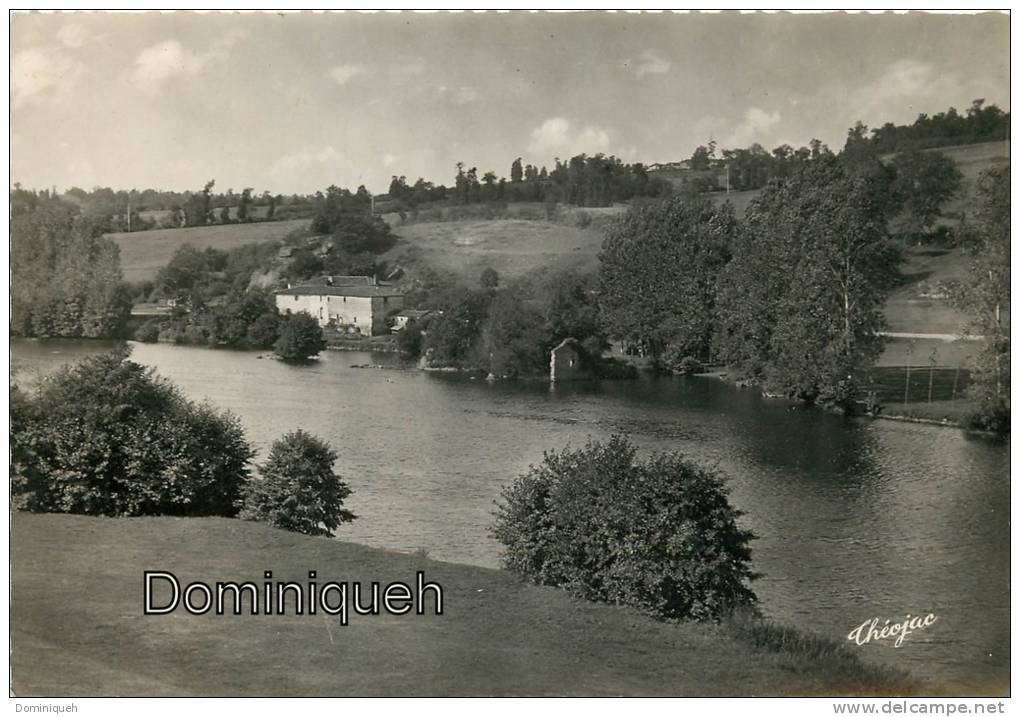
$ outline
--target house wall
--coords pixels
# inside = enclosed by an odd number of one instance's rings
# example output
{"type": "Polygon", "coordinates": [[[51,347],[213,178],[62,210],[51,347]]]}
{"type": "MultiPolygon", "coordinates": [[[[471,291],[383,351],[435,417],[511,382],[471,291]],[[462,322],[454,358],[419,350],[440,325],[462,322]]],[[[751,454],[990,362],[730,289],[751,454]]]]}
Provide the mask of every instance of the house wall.
{"type": "Polygon", "coordinates": [[[307,313],[317,319],[321,325],[325,325],[326,321],[324,318],[324,307],[321,301],[322,297],[311,295],[291,295],[277,294],[275,298],[277,308],[281,314],[303,312],[307,313]]]}
{"type": "Polygon", "coordinates": [[[404,298],[400,296],[362,297],[323,295],[300,295],[276,294],[276,306],[282,313],[303,311],[316,318],[321,326],[326,326],[331,320],[338,326],[357,326],[365,335],[376,335],[386,333],[385,316],[392,310],[402,308],[404,298]]]}
{"type": "Polygon", "coordinates": [[[364,334],[373,335],[373,319],[372,298],[366,297],[335,296],[330,295],[324,297],[327,308],[327,321],[332,320],[336,325],[344,327],[355,326],[364,334]]]}

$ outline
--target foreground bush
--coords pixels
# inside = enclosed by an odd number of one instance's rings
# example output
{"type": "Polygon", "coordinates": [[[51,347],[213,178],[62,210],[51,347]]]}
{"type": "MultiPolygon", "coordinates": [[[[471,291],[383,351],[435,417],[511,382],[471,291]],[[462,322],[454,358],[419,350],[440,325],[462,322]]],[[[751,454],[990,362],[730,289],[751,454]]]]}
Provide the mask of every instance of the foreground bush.
{"type": "Polygon", "coordinates": [[[187,401],[174,385],[128,358],[128,348],[90,357],[55,372],[30,393],[12,391],[11,430],[12,461],[11,487],[18,506],[28,510],[114,516],[161,515],[236,515],[252,452],[236,416],[187,401]]]}
{"type": "Polygon", "coordinates": [[[280,528],[310,535],[324,535],[332,537],[336,527],[357,517],[351,512],[343,508],[343,502],[352,491],[332,470],[338,456],[327,443],[299,429],[284,436],[273,444],[267,461],[261,468],[261,477],[250,481],[245,492],[244,507],[240,516],[245,519],[261,521],[280,528]]]}
{"type": "Polygon", "coordinates": [[[607,443],[589,442],[583,449],[547,453],[539,466],[533,467],[503,491],[492,533],[505,547],[503,565],[537,583],[563,587],[573,594],[587,599],[629,605],[665,619],[716,619],[741,606],[753,605],[757,598],[746,584],[755,577],[750,568],[750,532],[739,529],[735,521],[741,513],[730,506],[722,480],[713,472],[690,462],[677,453],[656,454],[644,461],[637,461],[635,447],[622,437],[612,437],[607,443]]]}

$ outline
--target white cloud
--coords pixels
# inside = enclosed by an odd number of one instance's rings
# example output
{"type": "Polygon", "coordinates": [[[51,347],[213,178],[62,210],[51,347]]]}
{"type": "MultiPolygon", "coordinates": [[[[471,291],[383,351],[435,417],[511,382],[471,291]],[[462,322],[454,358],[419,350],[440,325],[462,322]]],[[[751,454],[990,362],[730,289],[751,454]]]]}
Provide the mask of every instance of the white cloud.
{"type": "Polygon", "coordinates": [[[151,91],[163,81],[178,76],[195,76],[212,63],[225,61],[229,55],[229,49],[245,34],[239,31],[233,31],[218,39],[205,50],[196,50],[185,47],[177,39],[168,39],[148,47],[140,52],[136,60],[132,77],[136,84],[144,90],[151,91]]]}
{"type": "Polygon", "coordinates": [[[100,36],[91,33],[87,31],[80,25],[73,23],[64,26],[57,32],[56,37],[58,41],[68,48],[77,49],[95,40],[99,39],[100,36]]]}
{"type": "Polygon", "coordinates": [[[346,84],[357,75],[362,73],[363,69],[356,65],[345,64],[333,67],[327,75],[339,85],[342,86],[346,84]]]}
{"type": "Polygon", "coordinates": [[[575,129],[568,119],[561,117],[549,118],[531,133],[531,140],[528,149],[531,154],[547,158],[554,156],[567,157],[584,152],[590,154],[609,152],[610,138],[608,130],[597,126],[588,126],[575,129]]]}
{"type": "Polygon", "coordinates": [[[850,104],[856,114],[854,118],[874,122],[883,121],[910,122],[924,109],[931,107],[942,109],[951,104],[956,104],[959,110],[961,103],[969,104],[973,98],[986,96],[989,86],[979,77],[962,78],[958,73],[938,71],[934,65],[911,59],[905,59],[891,63],[879,77],[850,95],[850,104]]]}
{"type": "Polygon", "coordinates": [[[650,50],[645,50],[641,54],[638,60],[632,63],[628,58],[625,64],[631,66],[637,77],[642,77],[646,75],[655,75],[668,73],[671,67],[671,63],[650,50]]]}
{"type": "Polygon", "coordinates": [[[757,107],[751,107],[746,112],[742,121],[727,135],[721,138],[720,143],[723,148],[744,148],[755,142],[765,143],[767,134],[781,122],[781,114],[777,111],[770,113],[757,107]]]}
{"type": "Polygon", "coordinates": [[[320,165],[335,163],[339,160],[340,154],[332,145],[328,145],[318,150],[307,150],[282,156],[273,165],[274,171],[281,171],[285,172],[320,165]]]}
{"type": "Polygon", "coordinates": [[[478,92],[475,88],[467,86],[463,86],[451,88],[444,85],[436,88],[437,95],[442,100],[450,102],[458,106],[463,106],[471,103],[477,100],[479,96],[478,92]]]}
{"type": "Polygon", "coordinates": [[[11,58],[11,69],[10,86],[12,106],[16,109],[22,107],[29,101],[41,98],[45,95],[68,90],[76,77],[83,69],[82,64],[66,56],[59,50],[52,48],[45,49],[32,49],[21,52],[11,58]]]}

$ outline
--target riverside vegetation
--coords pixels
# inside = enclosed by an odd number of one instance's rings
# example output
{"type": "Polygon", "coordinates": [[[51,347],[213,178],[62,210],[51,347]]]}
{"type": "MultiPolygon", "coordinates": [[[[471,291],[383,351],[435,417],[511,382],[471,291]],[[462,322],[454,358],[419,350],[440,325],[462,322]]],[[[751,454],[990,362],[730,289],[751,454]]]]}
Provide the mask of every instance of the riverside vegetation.
{"type": "Polygon", "coordinates": [[[908,126],[852,127],[838,155],[817,141],[800,150],[724,150],[720,160],[713,146],[699,148],[688,162],[693,172],[730,167],[739,188],[762,188],[741,217],[687,185],[677,193],[641,165],[627,165],[612,157],[578,155],[548,171],[513,161],[509,182],[459,163],[453,188],[395,176],[382,208],[406,222],[433,209],[464,211],[524,202],[598,209],[619,201],[632,202],[626,213],[598,222],[606,233],[596,272],[575,279],[554,271],[487,279],[480,287],[414,262],[413,252],[399,254],[410,268],[395,264],[397,240],[389,226],[372,213],[374,200],[363,186],[354,192],[333,186],[313,196],[288,200],[266,194],[215,195],[213,182],[183,198],[150,194],[147,201],[179,204],[179,220],[194,228],[215,223],[215,207],[247,206],[229,221],[254,219],[256,205],[301,205],[312,223],[285,240],[293,255],[280,262],[273,243],[222,250],[181,247],[151,285],[128,286],[121,283],[115,247],[99,233],[118,216],[101,213],[132,196],[100,191],[53,196],[16,189],[12,192],[12,330],[17,336],[123,336],[130,300],[165,300],[175,305],[169,317],[151,320],[136,329],[135,338],[231,347],[270,348],[280,339],[281,321],[271,295],[271,286],[327,273],[396,275],[411,307],[433,310],[430,319],[400,336],[400,348],[436,367],[468,368],[507,378],[546,375],[548,350],[566,337],[578,339],[595,365],[611,342],[625,353],[644,356],[657,370],[687,373],[719,365],[740,382],[760,385],[764,391],[850,413],[875,404],[870,370],[883,349],[883,305],[900,280],[899,257],[906,243],[944,242],[971,250],[975,263],[966,280],[942,288],[973,320],[967,331],[982,337],[984,347],[967,379],[971,400],[964,424],[1005,435],[1009,425],[1008,273],[993,268],[1008,266],[1008,226],[997,220],[1008,192],[1008,169],[996,168],[981,176],[971,210],[941,222],[944,209],[960,192],[962,175],[951,159],[925,148],[999,138],[1009,115],[978,100],[963,115],[952,109],[908,126]]]}

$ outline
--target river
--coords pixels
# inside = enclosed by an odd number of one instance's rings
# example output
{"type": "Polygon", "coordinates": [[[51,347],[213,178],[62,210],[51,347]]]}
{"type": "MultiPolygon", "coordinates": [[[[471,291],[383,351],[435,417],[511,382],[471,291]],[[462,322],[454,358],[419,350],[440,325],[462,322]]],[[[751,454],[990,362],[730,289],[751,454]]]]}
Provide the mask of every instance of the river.
{"type": "MultiPolygon", "coordinates": [[[[1009,684],[1009,447],[954,429],[889,421],[851,420],[766,399],[711,378],[652,377],[595,384],[494,383],[416,371],[352,368],[353,364],[398,365],[393,355],[328,351],[313,364],[297,366],[259,357],[260,353],[136,343],[132,357],[180,385],[188,396],[236,412],[262,457],[274,438],[301,427],[329,441],[341,454],[336,468],[355,491],[346,503],[360,518],[337,532],[340,539],[400,550],[426,549],[430,558],[496,567],[500,548],[486,532],[500,488],[541,458],[544,451],[625,432],[642,451],[677,450],[720,469],[729,479],[732,502],[746,513],[742,522],[756,533],[752,564],[764,576],[753,585],[768,616],[839,641],[868,618],[903,620],[906,615],[937,614],[934,625],[910,635],[899,649],[885,642],[851,647],[868,660],[898,666],[924,678],[974,687],[1009,684]]],[[[12,362],[26,381],[67,361],[104,349],[102,342],[12,341],[12,362]]]]}

